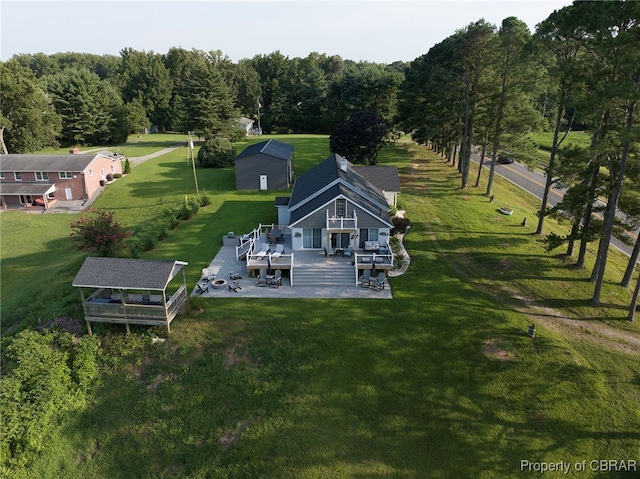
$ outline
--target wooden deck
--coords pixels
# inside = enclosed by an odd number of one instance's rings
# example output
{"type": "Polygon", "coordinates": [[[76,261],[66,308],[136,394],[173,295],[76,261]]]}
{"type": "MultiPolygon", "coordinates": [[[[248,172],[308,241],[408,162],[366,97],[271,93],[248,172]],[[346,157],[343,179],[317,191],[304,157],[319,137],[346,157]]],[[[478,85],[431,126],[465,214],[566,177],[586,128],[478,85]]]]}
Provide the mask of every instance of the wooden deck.
{"type": "Polygon", "coordinates": [[[95,322],[125,324],[128,332],[130,324],[157,326],[165,326],[170,332],[170,325],[187,299],[187,292],[184,284],[170,297],[165,299],[162,295],[152,295],[136,294],[129,294],[125,298],[117,297],[104,297],[105,289],[98,290],[83,302],[86,323],[95,322]]]}

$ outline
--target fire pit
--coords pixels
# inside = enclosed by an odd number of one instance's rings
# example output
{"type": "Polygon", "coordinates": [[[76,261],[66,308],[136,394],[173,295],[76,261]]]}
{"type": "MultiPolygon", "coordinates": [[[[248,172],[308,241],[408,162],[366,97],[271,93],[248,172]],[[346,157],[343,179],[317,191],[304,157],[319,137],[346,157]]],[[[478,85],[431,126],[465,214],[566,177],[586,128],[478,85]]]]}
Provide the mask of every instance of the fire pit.
{"type": "Polygon", "coordinates": [[[212,286],[215,288],[223,288],[227,285],[227,281],[223,279],[219,279],[212,281],[212,286]]]}

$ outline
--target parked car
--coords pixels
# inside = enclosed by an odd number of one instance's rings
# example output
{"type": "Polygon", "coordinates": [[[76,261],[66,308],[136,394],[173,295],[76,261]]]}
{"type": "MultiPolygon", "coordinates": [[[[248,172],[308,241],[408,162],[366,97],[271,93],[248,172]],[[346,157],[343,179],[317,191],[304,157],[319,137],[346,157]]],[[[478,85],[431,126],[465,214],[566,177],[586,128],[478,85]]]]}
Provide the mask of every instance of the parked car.
{"type": "Polygon", "coordinates": [[[499,163],[504,164],[510,164],[514,163],[515,160],[514,160],[513,156],[501,154],[502,155],[498,155],[497,160],[499,163]]]}

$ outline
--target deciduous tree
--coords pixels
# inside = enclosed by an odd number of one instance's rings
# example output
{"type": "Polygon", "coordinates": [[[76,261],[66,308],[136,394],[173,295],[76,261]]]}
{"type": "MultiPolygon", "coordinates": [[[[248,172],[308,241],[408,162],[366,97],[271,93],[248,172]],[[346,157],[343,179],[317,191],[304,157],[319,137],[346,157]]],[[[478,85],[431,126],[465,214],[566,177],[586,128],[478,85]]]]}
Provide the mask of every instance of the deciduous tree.
{"type": "Polygon", "coordinates": [[[330,152],[341,155],[353,163],[372,165],[377,162],[377,155],[381,148],[389,141],[392,130],[391,124],[377,112],[372,110],[362,110],[335,126],[330,138],[330,152]]]}

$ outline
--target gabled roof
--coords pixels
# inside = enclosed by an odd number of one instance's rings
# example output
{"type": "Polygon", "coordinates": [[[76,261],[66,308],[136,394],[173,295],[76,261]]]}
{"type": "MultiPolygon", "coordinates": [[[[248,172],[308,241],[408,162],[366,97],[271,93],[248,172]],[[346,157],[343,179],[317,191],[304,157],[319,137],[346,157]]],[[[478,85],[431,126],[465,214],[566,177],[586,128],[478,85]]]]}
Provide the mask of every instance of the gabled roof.
{"type": "Polygon", "coordinates": [[[335,198],[344,197],[364,210],[369,212],[390,225],[392,225],[387,208],[381,208],[379,204],[369,200],[343,184],[337,183],[315,196],[291,212],[290,223],[292,225],[317,210],[332,202],[335,198]]]}
{"type": "MultiPolygon", "coordinates": [[[[289,203],[290,217],[290,224],[294,224],[301,219],[327,204],[333,199],[340,196],[345,198],[391,225],[388,212],[389,206],[383,192],[360,173],[361,169],[355,167],[340,155],[334,154],[308,171],[296,180],[289,203]]],[[[393,169],[388,174],[394,174],[393,169]]],[[[397,177],[397,168],[394,173],[397,177]]]]}
{"type": "Polygon", "coordinates": [[[238,121],[239,124],[246,127],[252,125],[255,121],[249,118],[245,117],[241,117],[238,121]]]}
{"type": "Polygon", "coordinates": [[[308,171],[297,179],[294,185],[291,198],[289,205],[291,209],[295,209],[301,204],[306,202],[317,193],[326,188],[335,182],[340,182],[361,193],[361,195],[369,197],[371,201],[379,203],[379,207],[387,209],[387,202],[381,191],[363,177],[354,166],[340,155],[334,154],[308,171]],[[344,171],[340,166],[346,164],[344,171]]]}
{"type": "Polygon", "coordinates": [[[236,156],[236,160],[245,158],[259,153],[281,159],[288,160],[292,158],[294,149],[293,145],[281,142],[272,139],[267,141],[257,143],[247,146],[240,154],[236,156]]]}
{"type": "Polygon", "coordinates": [[[115,160],[119,160],[123,157],[114,153],[112,157],[107,153],[102,152],[97,154],[66,154],[56,155],[22,154],[10,154],[0,155],[0,170],[6,172],[10,171],[21,172],[28,172],[39,171],[48,172],[52,171],[56,172],[61,171],[76,172],[85,170],[92,162],[95,158],[99,156],[115,160]]]}
{"type": "Polygon", "coordinates": [[[118,258],[87,257],[72,283],[73,286],[82,287],[151,290],[163,291],[171,280],[178,274],[187,263],[179,261],[145,260],[141,259],[118,258]]]}

